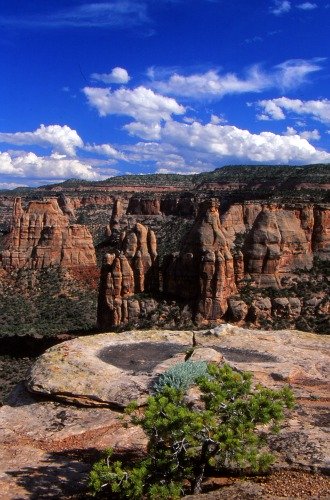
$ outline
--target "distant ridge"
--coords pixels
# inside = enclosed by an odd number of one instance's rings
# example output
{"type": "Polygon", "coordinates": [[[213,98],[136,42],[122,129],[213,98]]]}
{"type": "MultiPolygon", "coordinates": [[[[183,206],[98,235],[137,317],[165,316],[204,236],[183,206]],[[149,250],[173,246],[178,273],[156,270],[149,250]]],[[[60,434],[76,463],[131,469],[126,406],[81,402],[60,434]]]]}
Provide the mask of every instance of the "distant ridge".
{"type": "Polygon", "coordinates": [[[60,183],[44,185],[36,188],[28,187],[21,187],[11,190],[1,190],[0,193],[17,196],[25,196],[33,193],[42,192],[72,191],[76,189],[82,191],[94,188],[105,190],[108,188],[138,187],[140,192],[145,187],[150,189],[158,187],[165,191],[167,187],[174,187],[178,190],[192,191],[206,189],[216,189],[228,183],[228,189],[236,189],[239,184],[239,189],[246,188],[256,191],[265,187],[279,190],[286,189],[329,189],[330,181],[330,164],[315,164],[300,166],[278,165],[268,165],[230,165],[218,168],[212,171],[195,174],[158,174],[124,175],[112,177],[99,181],[90,181],[72,178],[60,183]]]}

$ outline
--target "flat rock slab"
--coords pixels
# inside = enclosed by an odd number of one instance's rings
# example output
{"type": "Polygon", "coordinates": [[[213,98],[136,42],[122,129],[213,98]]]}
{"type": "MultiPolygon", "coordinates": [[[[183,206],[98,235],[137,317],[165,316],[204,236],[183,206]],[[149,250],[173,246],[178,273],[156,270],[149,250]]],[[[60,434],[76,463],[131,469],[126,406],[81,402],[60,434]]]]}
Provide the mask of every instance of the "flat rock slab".
{"type": "Polygon", "coordinates": [[[256,380],[274,389],[290,383],[297,397],[296,410],[289,413],[279,434],[271,438],[270,445],[276,457],[275,469],[301,468],[307,470],[329,471],[329,447],[328,443],[329,417],[329,337],[294,331],[263,331],[240,329],[227,324],[215,329],[196,332],[152,331],[125,332],[120,334],[111,333],[79,338],[65,342],[48,350],[38,359],[31,372],[29,387],[35,394],[29,393],[19,386],[4,407],[0,408],[0,483],[1,499],[61,498],[84,490],[93,452],[112,446],[118,453],[140,455],[146,448],[146,438],[140,429],[127,424],[118,410],[131,399],[145,400],[151,382],[157,375],[179,361],[184,360],[186,351],[195,343],[197,347],[192,358],[220,362],[223,356],[233,368],[252,371],[256,380]]]}
{"type": "Polygon", "coordinates": [[[195,333],[196,346],[207,346],[221,352],[232,367],[239,369],[253,372],[255,379],[270,387],[277,387],[287,383],[294,388],[295,393],[298,397],[320,399],[328,398],[330,386],[330,336],[320,335],[294,330],[280,330],[276,331],[250,330],[233,326],[229,324],[225,324],[216,328],[195,333]]]}
{"type": "Polygon", "coordinates": [[[139,331],[133,331],[121,333],[111,333],[77,338],[52,347],[40,356],[32,368],[27,384],[28,389],[35,393],[51,395],[68,402],[76,402],[89,405],[105,405],[121,408],[127,406],[133,399],[140,404],[145,403],[151,387],[152,383],[159,374],[171,365],[184,360],[185,353],[192,345],[192,332],[181,332],[150,330],[145,332],[139,331]]]}
{"type": "Polygon", "coordinates": [[[0,500],[14,499],[47,498],[62,498],[66,495],[72,495],[86,490],[88,474],[92,463],[99,456],[98,451],[111,447],[115,449],[117,454],[140,456],[146,451],[147,439],[141,428],[131,425],[122,415],[108,408],[96,408],[80,407],[42,399],[27,392],[22,383],[11,395],[6,405],[0,409],[0,500]]]}
{"type": "Polygon", "coordinates": [[[279,455],[275,466],[282,468],[293,467],[330,472],[330,448],[329,444],[330,410],[329,402],[330,388],[330,336],[320,335],[292,330],[271,331],[249,330],[226,324],[214,329],[195,333],[197,346],[207,346],[223,353],[225,359],[233,368],[252,372],[254,376],[254,381],[271,388],[278,389],[287,384],[291,387],[296,397],[296,411],[290,412],[279,434],[271,438],[271,449],[279,455]]]}

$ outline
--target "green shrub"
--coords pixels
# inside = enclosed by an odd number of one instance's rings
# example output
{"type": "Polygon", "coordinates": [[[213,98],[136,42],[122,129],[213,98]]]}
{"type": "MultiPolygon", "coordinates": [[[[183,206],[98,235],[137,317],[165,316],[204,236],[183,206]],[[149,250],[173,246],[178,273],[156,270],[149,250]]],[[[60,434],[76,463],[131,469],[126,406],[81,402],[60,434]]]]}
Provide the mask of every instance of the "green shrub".
{"type": "Polygon", "coordinates": [[[189,386],[193,385],[199,377],[207,376],[208,371],[208,367],[206,361],[198,361],[188,360],[182,363],[178,363],[159,376],[157,381],[154,385],[154,392],[161,392],[165,386],[169,386],[179,390],[187,390],[189,386]]]}
{"type": "Polygon", "coordinates": [[[266,425],[269,432],[277,432],[279,423],[284,417],[284,407],[293,407],[293,394],[287,387],[277,392],[260,386],[252,387],[252,374],[235,372],[227,365],[220,367],[208,364],[207,375],[198,379],[197,384],[201,392],[202,408],[196,409],[189,404],[182,389],[164,385],[154,396],[150,396],[142,416],[140,410],[133,411],[131,418],[134,423],[141,426],[149,438],[147,458],[138,462],[125,464],[120,461],[112,461],[111,452],[107,452],[106,456],[94,465],[90,475],[90,487],[94,493],[104,492],[106,498],[129,499],[176,499],[188,492],[198,493],[206,471],[212,468],[216,470],[235,467],[244,468],[248,467],[254,471],[262,471],[268,469],[274,458],[264,450],[265,442],[260,430],[262,425],[264,431],[266,425]]]}

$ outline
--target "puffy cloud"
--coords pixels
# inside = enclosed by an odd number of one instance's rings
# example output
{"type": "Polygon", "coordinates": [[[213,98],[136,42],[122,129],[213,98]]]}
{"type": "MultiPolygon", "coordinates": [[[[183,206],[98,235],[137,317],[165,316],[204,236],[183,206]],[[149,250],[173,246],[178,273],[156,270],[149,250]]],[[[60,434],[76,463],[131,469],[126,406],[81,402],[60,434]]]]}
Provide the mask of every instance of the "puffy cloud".
{"type": "Polygon", "coordinates": [[[145,123],[137,122],[133,122],[124,126],[123,128],[128,131],[129,134],[133,136],[137,136],[142,138],[146,140],[156,140],[160,139],[161,135],[161,126],[159,122],[145,123]]]}
{"type": "Polygon", "coordinates": [[[229,157],[239,160],[243,159],[251,161],[264,162],[277,162],[281,163],[294,162],[305,162],[330,161],[330,154],[326,152],[317,150],[306,140],[297,135],[291,136],[284,136],[275,134],[271,132],[262,132],[259,134],[253,134],[246,130],[240,129],[234,126],[209,124],[203,125],[197,122],[190,125],[172,121],[165,124],[162,135],[163,140],[169,142],[173,145],[188,147],[196,151],[206,152],[214,156],[214,160],[229,157]]]}
{"type": "Polygon", "coordinates": [[[284,135],[289,136],[297,135],[304,139],[309,140],[319,140],[320,138],[320,134],[318,130],[316,129],[309,131],[308,130],[301,132],[299,132],[292,127],[288,126],[284,135]]]}
{"type": "Polygon", "coordinates": [[[95,171],[90,163],[80,160],[55,153],[48,157],[38,156],[31,152],[20,152],[18,153],[0,152],[0,174],[9,175],[13,177],[26,178],[54,179],[79,178],[90,180],[98,180],[102,177],[95,171]]]}
{"type": "Polygon", "coordinates": [[[303,10],[315,10],[313,9],[317,8],[317,4],[309,2],[303,2],[305,3],[298,4],[296,7],[303,10]]]}
{"type": "Polygon", "coordinates": [[[155,93],[150,89],[141,86],[133,89],[129,89],[121,88],[113,92],[109,89],[90,87],[85,87],[83,90],[91,106],[95,107],[101,116],[112,114],[124,115],[132,117],[138,121],[145,122],[157,122],[163,120],[169,120],[172,114],[183,114],[185,111],[185,107],[177,103],[175,99],[163,96],[155,93]]]}
{"type": "Polygon", "coordinates": [[[42,124],[39,128],[32,132],[0,133],[0,142],[15,145],[35,145],[45,147],[52,147],[54,151],[74,156],[77,148],[83,147],[83,142],[76,131],[67,126],[53,125],[46,126],[42,124]]]}
{"type": "Polygon", "coordinates": [[[299,99],[292,99],[285,97],[283,97],[270,100],[261,100],[256,103],[262,109],[262,113],[258,115],[258,118],[262,120],[269,119],[278,120],[286,118],[285,112],[290,112],[299,115],[309,115],[316,120],[325,123],[330,123],[330,101],[326,99],[320,100],[315,100],[303,101],[299,99]]]}
{"type": "Polygon", "coordinates": [[[275,0],[274,3],[273,7],[270,8],[270,12],[275,15],[280,15],[289,12],[291,9],[291,2],[287,0],[275,0]]]}
{"type": "MultiPolygon", "coordinates": [[[[247,130],[243,130],[234,126],[209,123],[204,125],[196,121],[190,124],[177,122],[172,120],[167,122],[161,127],[159,135],[159,143],[139,143],[139,148],[134,147],[134,154],[133,158],[128,152],[128,158],[134,161],[157,161],[157,166],[161,160],[163,166],[168,158],[177,160],[177,156],[182,158],[185,165],[195,169],[198,161],[201,169],[212,168],[222,162],[244,162],[248,161],[257,162],[282,163],[308,163],[330,161],[330,153],[318,150],[300,135],[294,133],[287,135],[280,135],[269,132],[262,132],[258,134],[253,134],[247,130]]],[[[314,140],[317,134],[313,131],[314,140]]],[[[141,135],[145,136],[145,130],[141,135]]]]}
{"type": "Polygon", "coordinates": [[[126,69],[119,67],[114,67],[110,73],[102,73],[104,74],[94,73],[90,76],[93,80],[100,81],[106,84],[116,83],[117,84],[127,84],[130,79],[130,77],[126,69]]]}
{"type": "MultiPolygon", "coordinates": [[[[248,69],[244,78],[240,78],[236,74],[232,73],[219,74],[219,71],[213,69],[203,73],[198,73],[185,76],[181,75],[176,72],[170,76],[167,80],[154,80],[152,83],[153,88],[165,94],[187,97],[202,98],[220,98],[228,94],[238,94],[250,92],[260,92],[267,89],[279,87],[282,89],[293,88],[306,81],[306,78],[309,74],[322,69],[321,62],[323,58],[310,59],[312,60],[296,59],[288,60],[276,66],[266,73],[259,65],[255,65],[248,69]]],[[[157,70],[152,67],[152,74],[149,70],[149,76],[155,77],[157,70]]],[[[164,72],[160,70],[160,75],[164,72]]]]}

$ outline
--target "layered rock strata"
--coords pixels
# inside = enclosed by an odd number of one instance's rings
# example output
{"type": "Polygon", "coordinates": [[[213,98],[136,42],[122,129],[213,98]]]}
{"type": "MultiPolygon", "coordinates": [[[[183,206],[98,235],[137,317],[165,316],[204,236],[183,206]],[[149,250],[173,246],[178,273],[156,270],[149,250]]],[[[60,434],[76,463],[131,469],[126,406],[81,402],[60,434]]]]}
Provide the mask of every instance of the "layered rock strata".
{"type": "Polygon", "coordinates": [[[155,307],[155,300],[133,296],[137,294],[143,294],[158,290],[159,284],[157,250],[157,243],[155,233],[141,224],[136,223],[133,229],[120,234],[119,249],[115,252],[106,254],[101,272],[98,309],[98,323],[102,328],[106,328],[136,321],[140,315],[155,307]]]}
{"type": "Polygon", "coordinates": [[[68,215],[64,214],[55,198],[44,201],[31,201],[26,210],[23,209],[20,198],[15,198],[11,229],[5,240],[4,249],[1,254],[0,260],[3,268],[8,269],[16,268],[41,269],[53,266],[60,266],[69,268],[96,266],[96,257],[91,234],[85,226],[74,224],[70,224],[68,215]]]}
{"type": "MultiPolygon", "coordinates": [[[[329,212],[324,206],[261,204],[256,203],[232,204],[220,217],[219,202],[211,198],[200,203],[195,223],[182,242],[180,252],[165,256],[160,273],[163,296],[188,304],[192,311],[192,319],[198,323],[221,320],[225,315],[238,322],[251,321],[258,325],[275,320],[289,321],[293,326],[300,315],[316,313],[320,321],[329,316],[328,306],[322,289],[317,294],[316,303],[309,303],[311,299],[301,288],[301,296],[297,290],[281,296],[280,290],[296,286],[307,277],[316,257],[325,260],[329,258],[329,212]],[[277,291],[272,296],[266,297],[257,291],[270,288],[277,291]]],[[[120,253],[108,256],[105,264],[103,281],[100,288],[99,325],[105,328],[121,324],[139,317],[142,302],[132,298],[133,293],[157,290],[157,280],[153,279],[153,286],[145,288],[143,283],[149,272],[152,252],[141,251],[142,263],[138,251],[137,230],[130,231],[128,235],[119,237],[120,219],[124,213],[119,201],[115,203],[108,234],[118,233],[120,253]],[[113,280],[106,284],[110,272],[113,280]],[[110,283],[117,281],[120,285],[116,287],[110,283]],[[103,311],[117,311],[109,314],[103,311]],[[132,297],[128,303],[126,297],[132,297]]],[[[140,229],[140,241],[147,241],[148,230],[137,225],[140,229]]],[[[153,306],[147,301],[142,312],[151,311],[153,306]]],[[[156,235],[152,232],[148,232],[153,238],[156,249],[156,235]]],[[[168,208],[175,209],[175,204],[168,208]]]]}
{"type": "Polygon", "coordinates": [[[313,256],[311,236],[308,224],[302,225],[302,220],[296,210],[284,210],[275,206],[271,205],[263,208],[256,218],[250,231],[244,243],[244,247],[243,251],[246,263],[245,271],[250,274],[257,284],[266,287],[281,287],[281,278],[287,274],[298,269],[304,269],[308,270],[312,267],[313,261],[313,256]]]}
{"type": "Polygon", "coordinates": [[[226,240],[226,236],[220,224],[218,205],[217,201],[211,199],[202,203],[195,224],[187,236],[182,249],[179,255],[173,254],[167,258],[164,265],[163,275],[164,293],[195,302],[197,321],[204,320],[215,320],[221,318],[228,308],[227,299],[236,292],[235,273],[235,268],[241,273],[240,265],[234,266],[234,259],[226,240]]]}

